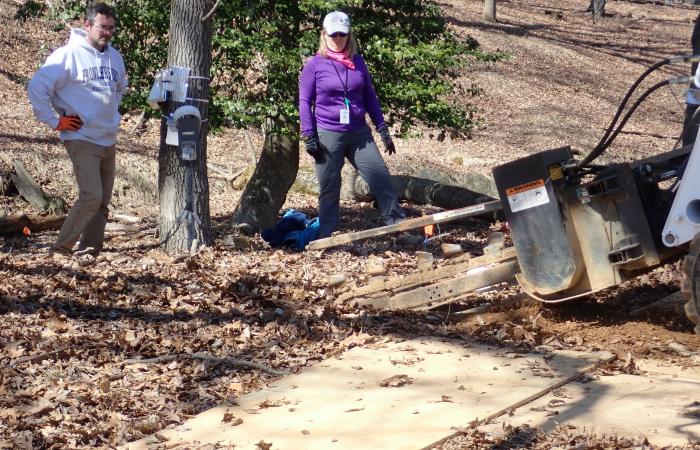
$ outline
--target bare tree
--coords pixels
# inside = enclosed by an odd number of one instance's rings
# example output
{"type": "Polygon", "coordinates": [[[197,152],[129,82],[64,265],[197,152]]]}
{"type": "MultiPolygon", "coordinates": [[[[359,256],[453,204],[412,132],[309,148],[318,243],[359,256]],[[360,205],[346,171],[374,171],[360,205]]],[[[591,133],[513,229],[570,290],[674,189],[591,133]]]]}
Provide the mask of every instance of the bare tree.
{"type": "MultiPolygon", "coordinates": [[[[160,203],[160,220],[159,227],[161,243],[167,252],[174,253],[193,250],[190,247],[192,240],[202,245],[210,245],[212,241],[209,206],[209,192],[206,165],[208,103],[204,101],[188,101],[200,109],[202,123],[199,150],[195,161],[181,161],[179,147],[166,145],[167,125],[165,118],[161,120],[161,136],[158,160],[159,164],[159,178],[158,183],[160,203]],[[187,185],[193,187],[191,198],[187,194],[187,185]]],[[[172,0],[169,39],[168,66],[188,67],[192,77],[189,81],[188,98],[208,100],[208,78],[210,74],[212,38],[212,28],[211,17],[201,20],[213,7],[212,0],[172,0]]],[[[163,109],[163,114],[166,116],[182,105],[168,100],[163,109]]]]}
{"type": "Polygon", "coordinates": [[[251,232],[271,227],[275,224],[278,212],[284,203],[288,192],[295,180],[299,165],[299,144],[296,135],[296,128],[291,120],[280,115],[267,118],[265,125],[265,140],[262,152],[251,179],[248,183],[234,212],[231,225],[236,226],[245,225],[251,232]]]}
{"type": "Polygon", "coordinates": [[[485,20],[492,22],[496,22],[496,0],[484,0],[484,12],[483,16],[485,20]]]}

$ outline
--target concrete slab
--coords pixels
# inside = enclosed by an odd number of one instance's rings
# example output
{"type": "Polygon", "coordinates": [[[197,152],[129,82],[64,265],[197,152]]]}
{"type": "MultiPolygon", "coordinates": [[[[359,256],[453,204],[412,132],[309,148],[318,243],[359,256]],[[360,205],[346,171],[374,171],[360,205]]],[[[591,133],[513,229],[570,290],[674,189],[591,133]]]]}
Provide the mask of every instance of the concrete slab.
{"type": "MultiPolygon", "coordinates": [[[[499,348],[468,344],[464,341],[442,341],[430,337],[405,341],[389,340],[378,345],[357,347],[338,357],[283,379],[266,389],[241,397],[236,405],[223,405],[204,412],[180,426],[158,433],[168,439],[167,445],[206,443],[235,444],[237,448],[254,449],[256,443],[263,441],[281,449],[353,449],[362,448],[415,449],[424,447],[452,433],[452,427],[464,427],[472,420],[485,417],[550,386],[609,354],[560,353],[553,357],[531,354],[506,353],[499,348]]],[[[157,448],[158,439],[151,437],[129,444],[128,449],[157,448]]]]}
{"type": "Polygon", "coordinates": [[[666,377],[674,379],[698,382],[700,382],[700,368],[698,365],[690,366],[682,366],[667,361],[663,361],[652,359],[642,359],[640,360],[636,360],[636,365],[645,375],[653,377],[666,377]]]}
{"type": "MultiPolygon", "coordinates": [[[[700,416],[688,413],[691,405],[700,403],[700,380],[696,374],[689,374],[666,367],[667,373],[647,373],[643,376],[625,375],[603,376],[585,383],[573,382],[515,411],[514,415],[501,417],[488,425],[479,428],[499,435],[506,425],[518,426],[526,423],[535,428],[550,431],[560,424],[574,425],[582,429],[610,435],[615,433],[621,436],[644,437],[652,444],[659,446],[681,446],[690,442],[700,444],[700,416]]],[[[652,362],[646,366],[661,368],[652,362]]]]}

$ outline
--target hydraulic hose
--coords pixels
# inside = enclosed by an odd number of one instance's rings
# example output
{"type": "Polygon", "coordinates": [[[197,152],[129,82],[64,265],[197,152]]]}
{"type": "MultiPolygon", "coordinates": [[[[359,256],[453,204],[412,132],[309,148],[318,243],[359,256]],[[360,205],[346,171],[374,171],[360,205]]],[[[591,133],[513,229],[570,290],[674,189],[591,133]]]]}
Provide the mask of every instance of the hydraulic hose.
{"type": "Polygon", "coordinates": [[[594,148],[594,151],[604,144],[617,122],[631,96],[644,79],[650,74],[656,70],[670,63],[671,59],[665,59],[656,63],[650,67],[644,72],[638,78],[628,90],[618,108],[609,126],[604,134],[594,148]]]}
{"type": "MultiPolygon", "coordinates": [[[[638,78],[628,90],[605,133],[590,153],[582,160],[578,164],[579,167],[586,165],[601,155],[610,144],[614,138],[608,139],[613,131],[627,103],[634,92],[641,83],[648,75],[662,67],[669,64],[693,62],[700,61],[700,55],[684,55],[668,58],[660,61],[652,65],[643,73],[638,78]]],[[[653,91],[666,84],[673,84],[674,82],[666,80],[670,82],[652,88],[644,94],[644,99],[653,91]]],[[[685,77],[683,82],[692,81],[693,77],[685,77]]],[[[622,123],[613,135],[616,136],[623,125],[622,123]]],[[[626,116],[627,120],[631,114],[629,112],[626,116]]],[[[674,81],[677,83],[682,81],[674,81]]]]}
{"type": "Polygon", "coordinates": [[[698,106],[688,120],[683,129],[682,132],[674,144],[673,149],[677,148],[685,136],[690,130],[692,128],[693,124],[697,119],[700,115],[700,105],[698,106]]]}

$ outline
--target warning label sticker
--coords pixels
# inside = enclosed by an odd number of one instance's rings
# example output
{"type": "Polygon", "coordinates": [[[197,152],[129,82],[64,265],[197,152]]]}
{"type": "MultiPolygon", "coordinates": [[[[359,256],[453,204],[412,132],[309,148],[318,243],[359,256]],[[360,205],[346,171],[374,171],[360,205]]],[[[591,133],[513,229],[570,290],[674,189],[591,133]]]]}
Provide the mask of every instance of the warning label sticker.
{"type": "Polygon", "coordinates": [[[544,180],[540,179],[518,186],[506,189],[506,194],[508,198],[509,204],[512,212],[516,212],[524,210],[548,203],[549,199],[547,193],[544,180]]]}

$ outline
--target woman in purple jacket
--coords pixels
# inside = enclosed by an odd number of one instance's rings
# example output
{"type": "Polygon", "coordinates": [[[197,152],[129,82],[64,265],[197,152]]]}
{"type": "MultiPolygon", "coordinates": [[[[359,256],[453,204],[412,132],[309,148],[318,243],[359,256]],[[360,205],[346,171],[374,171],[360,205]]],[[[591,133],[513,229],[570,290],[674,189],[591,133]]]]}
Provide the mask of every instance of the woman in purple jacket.
{"type": "Polygon", "coordinates": [[[378,204],[385,224],[393,224],[406,218],[398,203],[398,197],[387,168],[379,152],[365,118],[368,114],[383,142],[386,153],[393,154],[396,150],[383,116],[373,84],[364,60],[357,52],[357,44],[352,35],[349,18],[345,13],[337,11],[328,14],[323,22],[318,53],[307,62],[301,74],[299,87],[301,134],[307,151],[315,160],[316,173],[320,184],[319,201],[319,238],[328,237],[336,229],[338,221],[341,180],[341,171],[346,157],[367,183],[378,204]]]}

